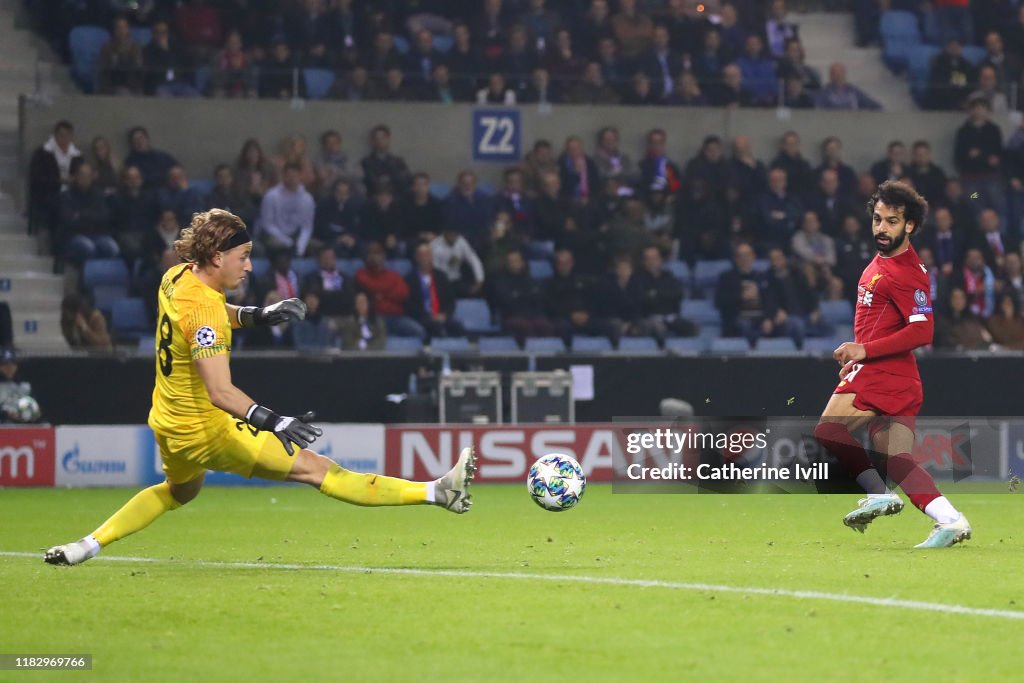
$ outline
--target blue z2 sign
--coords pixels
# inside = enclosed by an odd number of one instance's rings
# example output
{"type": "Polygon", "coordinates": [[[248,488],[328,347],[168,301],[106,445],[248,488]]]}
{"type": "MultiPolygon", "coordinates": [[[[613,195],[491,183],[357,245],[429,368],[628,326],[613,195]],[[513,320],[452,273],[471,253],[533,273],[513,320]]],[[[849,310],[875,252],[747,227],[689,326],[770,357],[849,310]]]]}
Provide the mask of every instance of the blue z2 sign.
{"type": "Polygon", "coordinates": [[[473,111],[472,133],[473,137],[473,161],[513,162],[521,159],[521,127],[519,110],[509,109],[483,109],[473,111]]]}

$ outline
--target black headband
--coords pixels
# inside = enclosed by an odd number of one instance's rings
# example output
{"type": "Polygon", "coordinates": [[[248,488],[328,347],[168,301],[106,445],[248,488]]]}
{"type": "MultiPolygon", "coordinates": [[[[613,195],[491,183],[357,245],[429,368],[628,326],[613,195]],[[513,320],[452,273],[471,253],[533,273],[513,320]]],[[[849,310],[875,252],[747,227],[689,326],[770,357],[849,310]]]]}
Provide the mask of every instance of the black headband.
{"type": "Polygon", "coordinates": [[[242,228],[242,229],[234,233],[218,247],[218,251],[225,252],[236,247],[253,241],[246,228],[242,228]]]}

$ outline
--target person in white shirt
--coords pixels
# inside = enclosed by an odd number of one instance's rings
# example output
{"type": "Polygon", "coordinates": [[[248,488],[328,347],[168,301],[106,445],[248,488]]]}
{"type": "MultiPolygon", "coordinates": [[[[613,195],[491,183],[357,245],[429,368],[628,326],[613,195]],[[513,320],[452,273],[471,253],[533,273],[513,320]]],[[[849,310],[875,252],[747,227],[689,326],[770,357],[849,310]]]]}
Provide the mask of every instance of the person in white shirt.
{"type": "Polygon", "coordinates": [[[312,196],[300,182],[301,167],[297,164],[288,163],[284,168],[281,182],[266,193],[262,199],[260,223],[264,238],[270,248],[283,247],[290,249],[295,256],[301,257],[312,251],[317,251],[320,245],[311,245],[315,212],[315,202],[312,196]]]}
{"type": "Polygon", "coordinates": [[[453,228],[446,227],[442,234],[431,241],[430,245],[432,249],[435,268],[445,273],[452,285],[457,297],[477,296],[481,290],[484,282],[484,270],[482,262],[467,240],[453,228]],[[463,275],[463,271],[467,266],[472,272],[475,282],[468,282],[463,275]]]}

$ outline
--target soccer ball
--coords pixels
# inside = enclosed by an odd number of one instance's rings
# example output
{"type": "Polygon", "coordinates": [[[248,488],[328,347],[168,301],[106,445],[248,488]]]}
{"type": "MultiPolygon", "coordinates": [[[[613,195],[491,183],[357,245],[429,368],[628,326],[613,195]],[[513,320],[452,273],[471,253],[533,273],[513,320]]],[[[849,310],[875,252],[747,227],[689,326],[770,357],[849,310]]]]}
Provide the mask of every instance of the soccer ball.
{"type": "Polygon", "coordinates": [[[570,456],[559,454],[548,454],[537,460],[530,468],[527,481],[528,490],[534,502],[545,510],[557,512],[567,510],[575,506],[584,493],[586,485],[586,478],[579,463],[570,456]]]}
{"type": "Polygon", "coordinates": [[[37,421],[41,414],[40,408],[35,399],[30,396],[21,396],[16,399],[7,403],[4,407],[8,416],[12,421],[20,423],[28,423],[37,421]]]}

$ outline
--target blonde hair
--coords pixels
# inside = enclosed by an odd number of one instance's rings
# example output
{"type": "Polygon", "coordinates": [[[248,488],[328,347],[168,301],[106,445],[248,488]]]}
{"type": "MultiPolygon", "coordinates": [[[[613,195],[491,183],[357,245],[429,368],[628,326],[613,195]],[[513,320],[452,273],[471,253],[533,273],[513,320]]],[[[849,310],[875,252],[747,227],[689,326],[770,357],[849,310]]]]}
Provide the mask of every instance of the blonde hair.
{"type": "Polygon", "coordinates": [[[212,209],[208,211],[194,214],[190,226],[183,229],[179,239],[174,242],[174,250],[183,261],[191,262],[201,266],[210,262],[217,251],[233,234],[247,228],[243,220],[236,215],[221,209],[212,209]]]}

